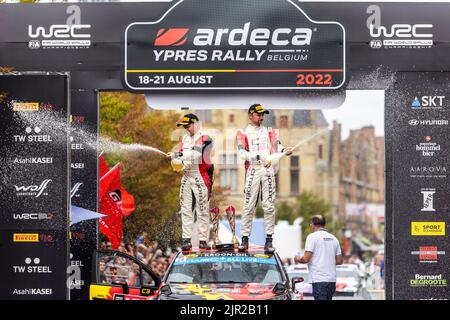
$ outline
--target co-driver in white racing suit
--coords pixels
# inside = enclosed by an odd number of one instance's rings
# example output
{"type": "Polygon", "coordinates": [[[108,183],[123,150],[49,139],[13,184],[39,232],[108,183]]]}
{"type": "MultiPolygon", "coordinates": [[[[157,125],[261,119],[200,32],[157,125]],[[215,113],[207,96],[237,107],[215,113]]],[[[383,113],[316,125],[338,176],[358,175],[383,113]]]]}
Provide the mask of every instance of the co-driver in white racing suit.
{"type": "Polygon", "coordinates": [[[242,242],[239,247],[240,251],[244,251],[248,249],[248,239],[251,233],[253,219],[258,201],[260,199],[264,213],[264,222],[266,237],[265,250],[270,253],[274,251],[272,240],[275,222],[275,201],[276,193],[275,172],[274,167],[268,159],[269,155],[274,153],[283,152],[287,155],[292,154],[292,148],[284,148],[278,138],[277,131],[273,128],[262,126],[265,114],[270,113],[258,104],[250,106],[248,113],[249,117],[249,124],[247,128],[238,131],[236,136],[239,156],[245,163],[246,171],[244,193],[245,197],[241,222],[241,228],[242,242]]]}

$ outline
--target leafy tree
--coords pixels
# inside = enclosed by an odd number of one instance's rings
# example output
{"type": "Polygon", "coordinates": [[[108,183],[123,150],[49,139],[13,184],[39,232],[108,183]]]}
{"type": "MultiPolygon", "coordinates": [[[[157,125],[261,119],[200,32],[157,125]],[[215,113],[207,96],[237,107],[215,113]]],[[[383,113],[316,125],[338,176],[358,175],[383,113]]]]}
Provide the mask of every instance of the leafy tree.
{"type": "MultiPolygon", "coordinates": [[[[162,155],[151,152],[130,152],[128,153],[109,153],[104,156],[110,167],[121,161],[121,178],[124,188],[135,197],[136,210],[132,215],[124,219],[124,235],[131,240],[143,231],[147,231],[151,239],[159,240],[162,244],[173,245],[180,237],[180,222],[176,214],[179,209],[178,191],[181,176],[172,171],[169,160],[162,155]]],[[[172,133],[179,116],[175,112],[148,111],[143,95],[135,95],[127,93],[101,93],[100,98],[100,133],[102,137],[107,137],[114,141],[126,143],[136,143],[157,148],[166,152],[170,151],[176,142],[172,141],[172,133]]]]}
{"type": "MultiPolygon", "coordinates": [[[[164,246],[175,246],[181,239],[181,221],[179,213],[179,188],[182,174],[173,172],[169,160],[162,155],[151,152],[130,152],[126,153],[111,153],[104,155],[109,167],[121,162],[122,185],[135,197],[135,212],[129,217],[124,219],[124,234],[129,240],[133,240],[140,232],[147,231],[150,239],[158,240],[164,246]]],[[[169,152],[177,145],[177,141],[173,141],[172,133],[177,129],[175,125],[179,119],[180,114],[170,111],[148,110],[144,97],[145,96],[127,93],[100,93],[100,133],[102,137],[107,137],[114,141],[125,143],[136,143],[157,148],[165,152],[169,152]]],[[[210,206],[221,206],[224,200],[223,189],[215,183],[210,206]]]]}

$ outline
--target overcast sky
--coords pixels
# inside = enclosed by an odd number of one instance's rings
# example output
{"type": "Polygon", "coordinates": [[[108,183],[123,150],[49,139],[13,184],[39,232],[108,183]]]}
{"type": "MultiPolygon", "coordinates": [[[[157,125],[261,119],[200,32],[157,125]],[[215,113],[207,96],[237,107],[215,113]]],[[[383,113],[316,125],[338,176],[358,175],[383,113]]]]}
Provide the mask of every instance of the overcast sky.
{"type": "Polygon", "coordinates": [[[325,116],[331,127],[333,120],[339,121],[342,125],[342,138],[344,139],[348,137],[350,129],[358,129],[364,126],[373,125],[375,128],[376,135],[384,135],[384,90],[350,90],[346,92],[346,99],[344,104],[338,108],[334,109],[324,109],[323,111],[325,116]]]}

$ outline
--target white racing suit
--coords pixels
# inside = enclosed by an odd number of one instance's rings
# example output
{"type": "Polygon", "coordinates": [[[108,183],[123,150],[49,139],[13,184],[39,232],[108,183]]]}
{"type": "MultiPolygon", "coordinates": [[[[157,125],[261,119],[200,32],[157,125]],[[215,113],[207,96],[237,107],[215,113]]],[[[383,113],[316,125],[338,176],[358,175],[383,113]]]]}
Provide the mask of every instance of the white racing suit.
{"type": "Polygon", "coordinates": [[[250,236],[252,226],[253,218],[259,198],[260,198],[264,214],[264,223],[266,235],[273,235],[275,222],[275,202],[276,192],[275,173],[273,165],[268,168],[264,168],[265,159],[271,154],[278,152],[282,152],[284,148],[278,139],[277,132],[273,128],[263,126],[257,127],[250,125],[248,127],[237,132],[237,142],[239,157],[245,161],[246,172],[244,193],[245,197],[244,202],[243,212],[241,220],[241,236],[250,236]]]}
{"type": "Polygon", "coordinates": [[[179,152],[175,154],[177,158],[183,161],[184,166],[183,170],[184,174],[181,181],[180,194],[180,200],[182,219],[182,239],[191,239],[194,219],[194,209],[197,213],[198,223],[199,241],[208,241],[209,229],[209,198],[211,193],[213,181],[213,173],[214,167],[211,162],[210,155],[212,148],[212,140],[204,131],[198,131],[193,137],[188,134],[184,136],[179,147],[179,152]]]}

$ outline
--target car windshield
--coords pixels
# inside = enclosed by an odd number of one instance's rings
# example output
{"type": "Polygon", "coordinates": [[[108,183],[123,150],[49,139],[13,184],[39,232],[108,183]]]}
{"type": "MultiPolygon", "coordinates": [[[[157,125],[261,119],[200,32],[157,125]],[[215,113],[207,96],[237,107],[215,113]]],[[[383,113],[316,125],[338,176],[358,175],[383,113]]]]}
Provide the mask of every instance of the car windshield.
{"type": "Polygon", "coordinates": [[[359,274],[358,273],[354,271],[344,270],[337,270],[336,272],[336,276],[342,278],[346,278],[348,277],[357,278],[355,279],[359,278],[359,274]]]}
{"type": "Polygon", "coordinates": [[[167,281],[171,283],[187,283],[191,284],[212,283],[275,283],[282,282],[282,278],[278,268],[276,259],[273,255],[255,254],[219,254],[221,253],[198,254],[179,255],[174,262],[172,267],[169,271],[167,281]]]}

